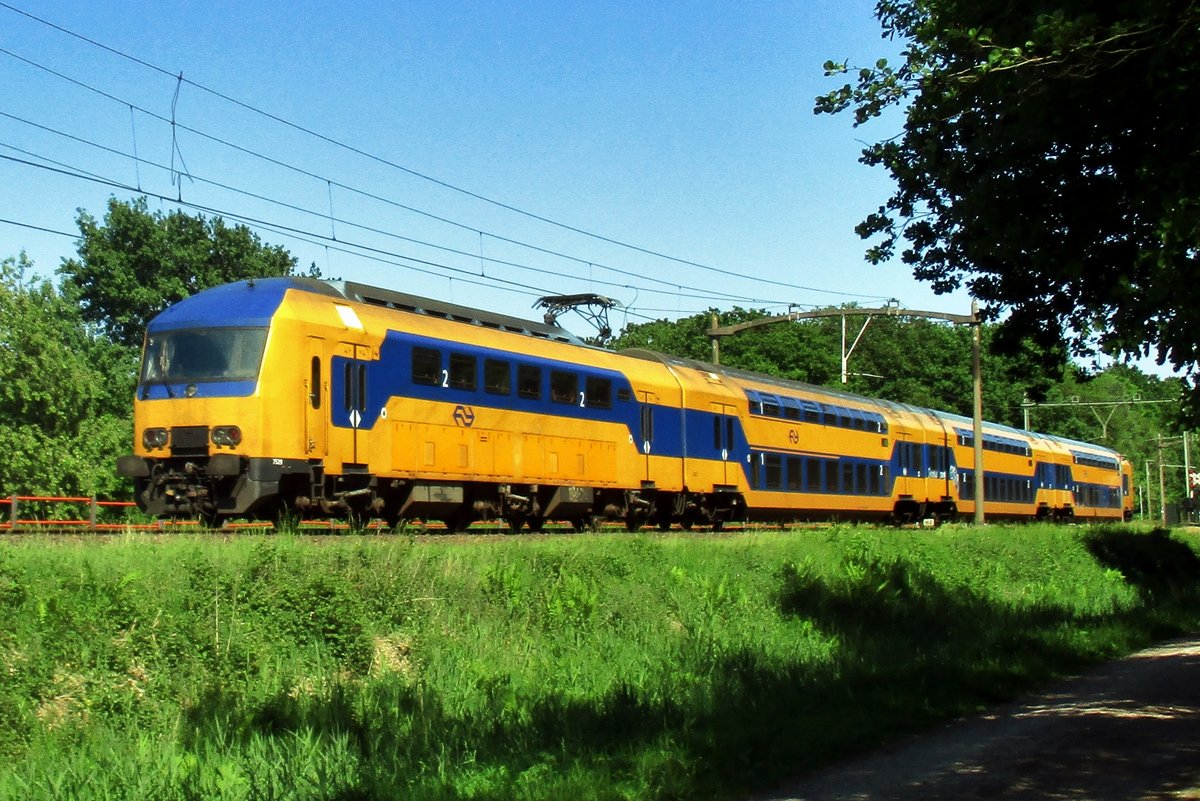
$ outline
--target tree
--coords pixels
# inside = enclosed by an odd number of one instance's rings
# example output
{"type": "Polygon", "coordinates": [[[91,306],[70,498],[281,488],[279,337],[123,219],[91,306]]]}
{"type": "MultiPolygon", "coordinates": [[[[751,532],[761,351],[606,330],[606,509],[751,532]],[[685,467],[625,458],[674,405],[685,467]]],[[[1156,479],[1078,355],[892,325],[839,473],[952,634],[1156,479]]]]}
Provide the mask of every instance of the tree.
{"type": "MultiPolygon", "coordinates": [[[[825,330],[815,326],[793,325],[773,325],[724,339],[721,344],[721,361],[722,365],[815,384],[823,383],[837,377],[839,369],[836,345],[825,330]]],[[[716,310],[673,321],[661,320],[627,326],[611,344],[614,349],[637,347],[706,362],[712,359],[711,340],[706,333],[712,328],[712,315],[716,310]]],[[[718,313],[718,325],[726,326],[773,316],[762,310],[748,310],[735,307],[732,311],[718,313]]]]}
{"type": "Polygon", "coordinates": [[[22,255],[0,261],[0,493],[98,495],[108,498],[127,491],[112,469],[113,454],[127,451],[132,434],[129,407],[133,391],[136,355],[92,334],[84,324],[74,299],[58,291],[48,280],[28,275],[33,265],[22,255]]]}
{"type": "Polygon", "coordinates": [[[283,247],[266,245],[245,226],[228,226],[220,217],[189,216],[180,211],[149,213],[145,197],[126,202],[110,199],[103,225],[81,209],[77,219],[81,234],[77,259],[66,259],[59,270],[65,290],[77,297],[84,321],[100,326],[100,331],[118,344],[139,348],[147,321],[167,306],[210,286],[243,279],[291,274],[297,262],[283,247]]]}
{"type": "MultiPolygon", "coordinates": [[[[904,40],[903,62],[896,68],[884,60],[855,72],[856,80],[817,99],[816,113],[837,113],[852,108],[856,127],[894,107],[904,110],[904,132],[866,147],[861,161],[887,169],[896,182],[894,194],[856,229],[866,239],[881,237],[866,253],[874,264],[891,258],[904,239],[901,261],[941,293],[966,285],[992,319],[1005,318],[1001,334],[1008,345],[1028,336],[1044,347],[1068,340],[1077,354],[1103,352],[1130,357],[1150,354],[1195,376],[1200,351],[1200,186],[1200,131],[1192,117],[1200,103],[1200,7],[1195,0],[1061,0],[1055,4],[1026,0],[998,4],[979,0],[880,0],[876,12],[886,36],[904,40]]],[[[827,75],[848,73],[849,65],[828,62],[827,75]]]]}

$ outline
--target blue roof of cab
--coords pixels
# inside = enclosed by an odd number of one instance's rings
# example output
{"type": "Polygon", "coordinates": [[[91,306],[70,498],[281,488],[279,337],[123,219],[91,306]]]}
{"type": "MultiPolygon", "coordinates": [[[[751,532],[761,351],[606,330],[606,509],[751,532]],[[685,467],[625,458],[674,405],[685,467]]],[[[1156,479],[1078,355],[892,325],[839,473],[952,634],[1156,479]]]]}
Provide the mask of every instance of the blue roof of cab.
{"type": "Polygon", "coordinates": [[[277,310],[287,289],[295,289],[340,297],[336,289],[324,281],[299,277],[275,277],[240,281],[209,288],[172,305],[152,319],[148,325],[148,331],[152,333],[180,329],[206,327],[266,327],[277,310]]]}

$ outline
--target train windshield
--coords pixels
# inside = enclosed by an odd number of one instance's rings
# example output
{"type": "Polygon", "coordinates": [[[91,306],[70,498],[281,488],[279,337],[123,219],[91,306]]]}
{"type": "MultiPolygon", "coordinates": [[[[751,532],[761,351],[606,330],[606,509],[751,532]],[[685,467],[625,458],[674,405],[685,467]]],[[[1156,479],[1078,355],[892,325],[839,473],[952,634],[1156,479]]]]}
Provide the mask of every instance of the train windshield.
{"type": "Polygon", "coordinates": [[[141,373],[141,382],[245,381],[257,379],[268,333],[266,328],[208,328],[168,331],[148,335],[141,373]]]}

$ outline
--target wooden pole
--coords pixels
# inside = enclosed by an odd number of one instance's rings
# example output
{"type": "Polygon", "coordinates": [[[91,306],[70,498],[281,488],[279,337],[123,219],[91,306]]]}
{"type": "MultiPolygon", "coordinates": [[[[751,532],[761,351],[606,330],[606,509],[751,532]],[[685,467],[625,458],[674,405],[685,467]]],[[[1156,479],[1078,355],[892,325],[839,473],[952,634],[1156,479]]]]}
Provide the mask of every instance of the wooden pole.
{"type": "Polygon", "coordinates": [[[984,509],[985,493],[985,477],[983,461],[981,356],[981,324],[979,319],[977,302],[972,300],[971,311],[973,334],[973,428],[975,475],[974,486],[974,523],[981,526],[985,521],[984,509]]]}

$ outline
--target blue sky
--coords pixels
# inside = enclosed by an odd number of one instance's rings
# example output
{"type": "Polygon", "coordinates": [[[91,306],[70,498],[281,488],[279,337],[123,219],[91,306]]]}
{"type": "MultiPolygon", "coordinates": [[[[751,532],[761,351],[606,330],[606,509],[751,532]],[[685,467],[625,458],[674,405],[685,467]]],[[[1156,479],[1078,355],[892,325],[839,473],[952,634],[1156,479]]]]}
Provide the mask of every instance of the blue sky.
{"type": "MultiPolygon", "coordinates": [[[[613,316],[615,325],[735,306],[773,309],[898,299],[904,307],[966,313],[966,294],[937,297],[900,265],[868,266],[853,226],[886,199],[891,185],[884,174],[856,163],[863,143],[895,133],[898,117],[854,130],[848,117],[814,116],[813,97],[838,85],[821,72],[827,57],[868,63],[899,48],[881,37],[871,2],[457,3],[96,2],[2,0],[10,5],[161,69],[140,65],[0,5],[0,217],[23,225],[0,223],[0,258],[26,250],[42,275],[75,252],[72,239],[22,226],[74,233],[76,208],[101,216],[110,194],[125,200],[141,190],[258,221],[257,233],[335,276],[527,317],[539,294],[599,292],[630,308],[613,316]],[[91,173],[109,184],[46,170],[52,160],[65,173],[91,173]],[[195,84],[245,104],[234,105],[195,84]]],[[[153,197],[151,208],[170,209],[170,202],[153,197]]]]}

